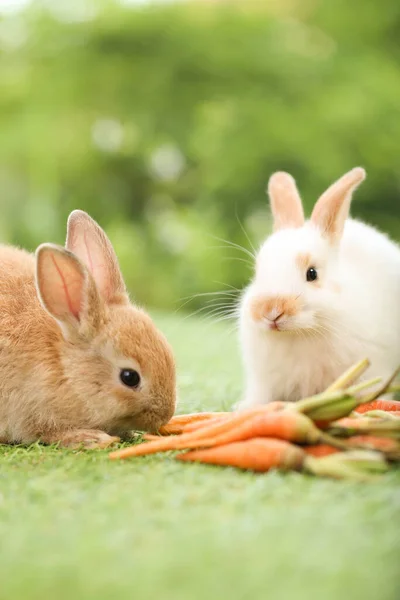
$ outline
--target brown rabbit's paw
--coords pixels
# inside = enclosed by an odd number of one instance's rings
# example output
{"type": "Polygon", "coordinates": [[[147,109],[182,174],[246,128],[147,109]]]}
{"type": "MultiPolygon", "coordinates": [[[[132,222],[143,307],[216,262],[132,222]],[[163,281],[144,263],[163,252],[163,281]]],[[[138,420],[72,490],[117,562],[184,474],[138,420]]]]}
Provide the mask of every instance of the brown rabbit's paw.
{"type": "Polygon", "coordinates": [[[67,432],[59,436],[57,440],[61,446],[70,448],[97,449],[103,449],[120,442],[120,438],[116,436],[111,436],[104,432],[99,430],[76,430],[67,432]]]}

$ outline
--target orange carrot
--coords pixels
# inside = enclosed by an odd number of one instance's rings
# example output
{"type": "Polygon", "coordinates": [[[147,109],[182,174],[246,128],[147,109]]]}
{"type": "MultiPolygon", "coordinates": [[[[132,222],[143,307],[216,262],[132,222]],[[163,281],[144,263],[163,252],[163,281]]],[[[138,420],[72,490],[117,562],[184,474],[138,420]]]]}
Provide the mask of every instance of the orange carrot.
{"type": "Polygon", "coordinates": [[[207,426],[212,423],[214,424],[217,422],[223,422],[221,421],[231,418],[229,417],[233,415],[233,412],[230,416],[226,417],[216,417],[205,420],[192,423],[189,423],[182,428],[182,433],[190,433],[202,428],[202,427],[207,426]]]}
{"type": "Polygon", "coordinates": [[[231,422],[232,417],[234,417],[236,423],[236,417],[240,415],[248,415],[263,414],[273,412],[280,410],[285,407],[287,403],[279,401],[275,401],[265,405],[261,405],[253,407],[241,412],[237,412],[229,413],[225,416],[219,416],[212,418],[208,420],[191,423],[183,427],[183,433],[187,433],[195,431],[207,426],[212,423],[214,424],[218,422],[222,423],[225,419],[226,422],[231,422]]]}
{"type": "Polygon", "coordinates": [[[318,445],[313,445],[305,447],[304,450],[307,454],[316,457],[322,457],[326,456],[340,452],[340,450],[328,444],[316,444],[318,445]]]}
{"type": "Polygon", "coordinates": [[[380,453],[363,450],[355,450],[337,453],[333,456],[329,454],[318,458],[308,454],[301,448],[284,441],[271,438],[254,438],[249,440],[201,450],[191,451],[187,453],[179,454],[176,458],[182,461],[204,463],[225,466],[232,466],[258,472],[265,472],[273,468],[278,468],[282,470],[303,470],[313,474],[338,478],[349,478],[361,481],[370,480],[377,475],[387,470],[387,464],[383,457],[380,453]]]}
{"type": "MultiPolygon", "coordinates": [[[[167,424],[161,427],[157,433],[157,437],[163,436],[176,435],[180,435],[184,433],[188,433],[196,431],[206,426],[229,419],[235,414],[233,413],[228,413],[229,416],[219,416],[196,420],[196,421],[181,425],[177,424],[175,425],[171,425],[167,424]]],[[[143,439],[151,439],[156,436],[151,436],[147,434],[143,435],[143,439]]]]}
{"type": "Polygon", "coordinates": [[[385,437],[381,437],[370,435],[357,435],[352,437],[347,440],[348,446],[358,448],[366,448],[383,452],[390,460],[400,460],[400,445],[398,441],[394,439],[385,437]]]}
{"type": "Polygon", "coordinates": [[[314,444],[320,441],[324,438],[324,434],[317,429],[311,420],[299,413],[282,411],[276,412],[257,414],[233,426],[228,430],[216,435],[205,438],[190,440],[183,446],[179,436],[176,440],[180,447],[191,448],[214,446],[226,444],[258,437],[271,437],[293,442],[314,444]]]}
{"type": "Polygon", "coordinates": [[[232,413],[226,412],[206,412],[202,413],[192,413],[180,415],[173,416],[170,421],[159,429],[158,433],[162,435],[168,435],[177,434],[181,433],[184,426],[188,424],[196,423],[206,421],[213,418],[221,416],[229,415],[232,413]]]}
{"type": "Polygon", "coordinates": [[[316,443],[327,439],[333,445],[345,446],[345,444],[328,436],[317,429],[310,419],[301,414],[289,411],[280,411],[253,415],[234,423],[230,422],[228,430],[225,423],[203,428],[200,432],[195,432],[191,434],[185,434],[167,439],[159,439],[153,440],[146,444],[113,452],[109,457],[113,458],[125,458],[131,456],[141,456],[171,450],[187,449],[222,445],[257,437],[271,437],[301,443],[316,443]]]}
{"type": "Polygon", "coordinates": [[[184,425],[174,424],[167,424],[159,428],[157,437],[162,436],[176,435],[182,433],[184,425]]]}
{"type": "Polygon", "coordinates": [[[362,413],[368,412],[373,410],[390,411],[400,412],[400,401],[390,400],[382,398],[376,400],[359,405],[355,410],[355,412],[362,413]]]}
{"type": "Polygon", "coordinates": [[[212,418],[216,416],[224,416],[232,413],[226,412],[202,412],[200,413],[191,413],[173,416],[168,423],[171,424],[185,424],[187,423],[205,419],[212,418]]]}
{"type": "Polygon", "coordinates": [[[301,469],[306,455],[302,449],[287,442],[270,438],[254,438],[243,442],[239,442],[202,450],[193,451],[178,455],[176,458],[183,461],[191,461],[219,465],[234,466],[244,469],[248,469],[259,472],[265,472],[273,468],[277,468],[285,470],[297,470],[301,469]]]}
{"type": "MultiPolygon", "coordinates": [[[[186,448],[185,444],[195,441],[216,436],[230,430],[234,426],[254,417],[254,414],[260,414],[260,412],[272,412],[276,410],[278,406],[274,403],[262,407],[258,407],[237,413],[232,413],[231,417],[210,424],[199,429],[191,433],[184,434],[164,439],[153,440],[147,444],[136,445],[112,452],[109,456],[112,459],[121,459],[133,456],[138,456],[171,450],[186,448]],[[179,437],[179,442],[176,441],[179,437]]],[[[202,444],[198,444],[191,447],[198,447],[202,444]]],[[[285,403],[279,403],[280,407],[285,403]]]]}

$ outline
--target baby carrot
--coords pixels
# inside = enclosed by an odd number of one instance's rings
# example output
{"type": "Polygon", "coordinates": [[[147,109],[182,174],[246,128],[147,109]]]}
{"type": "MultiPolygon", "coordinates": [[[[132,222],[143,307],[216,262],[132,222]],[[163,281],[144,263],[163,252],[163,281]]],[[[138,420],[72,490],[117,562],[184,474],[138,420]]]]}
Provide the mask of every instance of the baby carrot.
{"type": "Polygon", "coordinates": [[[153,436],[151,437],[167,436],[172,435],[176,435],[182,433],[184,425],[176,424],[168,424],[167,422],[167,424],[160,427],[158,431],[158,435],[157,436],[153,436]]]}
{"type": "Polygon", "coordinates": [[[286,411],[275,412],[253,415],[234,424],[230,423],[229,429],[222,429],[217,425],[202,429],[202,433],[208,434],[203,436],[196,432],[192,434],[186,434],[165,440],[161,439],[151,441],[147,444],[137,445],[130,449],[113,452],[110,458],[124,458],[130,456],[140,456],[170,450],[174,450],[216,446],[247,440],[251,438],[270,437],[300,443],[316,443],[326,440],[332,445],[341,447],[346,446],[344,442],[332,438],[317,429],[310,419],[298,413],[286,411]]]}
{"type": "Polygon", "coordinates": [[[159,429],[158,433],[162,435],[168,435],[177,434],[181,433],[184,426],[189,424],[202,422],[216,417],[228,415],[232,413],[224,412],[206,412],[202,413],[192,413],[181,415],[177,415],[172,417],[170,421],[159,429]]]}
{"type": "Polygon", "coordinates": [[[202,412],[198,413],[191,413],[173,416],[167,424],[187,424],[187,423],[205,419],[212,418],[216,416],[222,416],[229,415],[229,412],[202,412]]]}
{"type": "Polygon", "coordinates": [[[194,432],[165,439],[160,438],[155,441],[152,437],[151,442],[115,451],[110,454],[110,458],[125,458],[135,456],[140,456],[172,450],[210,446],[240,439],[247,439],[251,437],[256,437],[258,431],[261,435],[279,437],[285,439],[305,441],[317,441],[322,434],[312,425],[311,421],[302,415],[295,413],[283,411],[275,412],[264,412],[265,415],[255,414],[253,410],[237,414],[227,421],[215,423],[194,432]],[[263,417],[258,424],[258,429],[254,429],[251,424],[258,416],[263,417]],[[244,426],[249,423],[249,427],[244,426]],[[240,429],[241,425],[245,429],[240,429]]]}
{"type": "Polygon", "coordinates": [[[280,401],[275,401],[265,405],[261,405],[239,412],[227,413],[226,416],[218,416],[212,419],[205,421],[200,421],[196,423],[186,425],[183,430],[183,433],[187,433],[198,430],[212,424],[225,422],[231,424],[233,418],[235,423],[237,423],[237,418],[241,415],[246,416],[270,413],[280,410],[288,404],[280,401]]]}
{"type": "MultiPolygon", "coordinates": [[[[303,443],[314,444],[329,438],[324,433],[318,430],[311,420],[299,413],[283,411],[269,413],[259,414],[252,415],[254,416],[233,426],[228,430],[217,435],[211,436],[206,438],[196,439],[185,443],[185,448],[214,446],[241,441],[252,438],[265,437],[270,437],[298,443],[303,443]]],[[[344,446],[344,443],[336,440],[332,440],[333,445],[344,446]]],[[[178,436],[177,443],[180,441],[178,436]]]]}
{"type": "Polygon", "coordinates": [[[318,457],[322,457],[326,456],[340,452],[340,450],[328,444],[316,444],[318,445],[313,445],[305,447],[304,450],[306,454],[311,456],[318,457]]]}
{"type": "Polygon", "coordinates": [[[232,466],[244,469],[248,469],[259,472],[265,472],[273,468],[277,468],[285,470],[298,470],[302,468],[305,455],[304,450],[285,441],[268,438],[254,438],[246,441],[228,444],[214,448],[193,451],[178,455],[176,458],[183,461],[191,461],[219,465],[232,466]]]}
{"type": "MultiPolygon", "coordinates": [[[[192,413],[174,416],[170,421],[158,430],[158,434],[163,436],[170,435],[174,435],[194,431],[210,423],[227,418],[228,419],[240,413],[226,412],[205,412],[203,413],[192,413]]],[[[282,402],[271,402],[271,403],[251,409],[240,414],[256,411],[268,412],[283,407],[284,403],[282,402]]],[[[145,439],[151,439],[146,437],[145,439]]]]}
{"type": "Polygon", "coordinates": [[[229,413],[228,412],[229,416],[219,416],[202,419],[197,420],[183,425],[175,424],[171,425],[168,423],[164,426],[161,427],[156,435],[149,434],[145,434],[141,437],[147,441],[149,440],[160,439],[160,436],[179,435],[193,432],[211,424],[214,424],[218,422],[221,422],[233,416],[233,413],[229,413]]]}
{"type": "Polygon", "coordinates": [[[364,481],[371,479],[373,475],[387,470],[387,465],[381,454],[369,451],[352,450],[351,452],[341,452],[335,455],[326,455],[320,458],[309,455],[301,448],[288,442],[271,438],[253,438],[249,440],[206,449],[192,451],[180,454],[176,458],[181,461],[192,462],[198,462],[223,466],[231,466],[258,472],[265,472],[273,468],[284,470],[303,470],[313,474],[338,478],[350,478],[364,481]]]}
{"type": "Polygon", "coordinates": [[[364,448],[381,451],[389,460],[400,460],[400,445],[398,441],[394,439],[385,437],[381,437],[370,435],[356,435],[348,439],[347,443],[349,447],[358,448],[364,448]]]}
{"type": "Polygon", "coordinates": [[[400,401],[386,399],[382,398],[360,405],[354,410],[359,413],[363,413],[368,412],[373,410],[392,411],[400,411],[400,401]]]}
{"type": "Polygon", "coordinates": [[[230,413],[230,416],[226,417],[225,416],[219,417],[210,418],[210,419],[196,422],[192,423],[189,423],[182,428],[182,433],[190,433],[200,429],[211,424],[215,424],[217,422],[221,422],[225,420],[230,418],[233,414],[234,413],[230,413]]]}

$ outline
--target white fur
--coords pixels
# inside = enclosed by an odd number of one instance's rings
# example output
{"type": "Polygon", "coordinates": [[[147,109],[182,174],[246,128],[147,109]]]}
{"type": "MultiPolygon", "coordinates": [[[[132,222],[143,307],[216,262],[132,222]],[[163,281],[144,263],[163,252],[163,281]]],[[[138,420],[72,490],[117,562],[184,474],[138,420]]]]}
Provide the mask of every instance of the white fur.
{"type": "Polygon", "coordinates": [[[350,365],[367,356],[372,363],[365,377],[389,376],[400,363],[400,247],[371,226],[348,218],[340,244],[331,244],[309,220],[299,229],[283,229],[272,235],[262,246],[257,258],[255,277],[243,296],[240,313],[240,338],[247,378],[245,405],[265,403],[274,400],[294,401],[322,391],[350,365]],[[289,294],[300,297],[301,311],[281,324],[282,331],[270,330],[267,322],[256,322],[251,315],[250,302],[257,297],[289,294]],[[313,265],[318,269],[320,288],[307,281],[305,275],[296,263],[296,255],[311,253],[313,265]]]}

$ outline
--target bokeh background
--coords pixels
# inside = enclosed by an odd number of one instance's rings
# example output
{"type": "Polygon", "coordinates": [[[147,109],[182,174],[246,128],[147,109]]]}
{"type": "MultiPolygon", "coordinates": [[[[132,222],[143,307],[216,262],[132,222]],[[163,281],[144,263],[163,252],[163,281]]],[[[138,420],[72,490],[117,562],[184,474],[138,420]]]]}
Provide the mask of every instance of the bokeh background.
{"type": "MultiPolygon", "coordinates": [[[[33,249],[43,241],[64,242],[66,217],[74,207],[86,210],[104,226],[116,248],[128,284],[135,299],[153,308],[176,309],[184,297],[232,286],[239,289],[249,280],[248,256],[220,239],[249,248],[266,236],[270,228],[265,187],[270,173],[278,169],[289,170],[297,180],[308,211],[318,195],[335,179],[354,166],[363,165],[369,177],[356,194],[352,213],[380,226],[398,240],[400,236],[400,5],[397,0],[343,0],[193,1],[170,3],[88,0],[0,0],[0,239],[33,249]]],[[[190,311],[205,301],[202,295],[189,303],[190,311]]]]}

